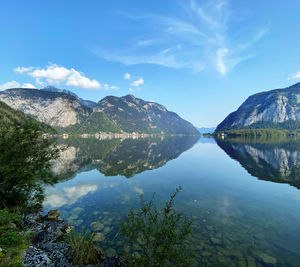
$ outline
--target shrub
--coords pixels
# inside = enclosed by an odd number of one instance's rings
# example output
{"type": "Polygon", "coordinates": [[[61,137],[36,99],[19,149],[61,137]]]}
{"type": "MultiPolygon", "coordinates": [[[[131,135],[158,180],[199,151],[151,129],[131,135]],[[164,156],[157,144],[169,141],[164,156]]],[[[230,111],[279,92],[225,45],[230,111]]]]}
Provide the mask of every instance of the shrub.
{"type": "Polygon", "coordinates": [[[100,248],[94,243],[94,239],[95,233],[91,233],[87,231],[84,233],[74,232],[70,233],[67,237],[67,242],[71,247],[69,251],[69,256],[71,257],[73,265],[79,265],[96,264],[94,265],[101,263],[104,259],[104,255],[100,248]]]}
{"type": "Polygon", "coordinates": [[[188,250],[186,244],[186,238],[191,232],[191,226],[192,222],[186,217],[183,217],[182,214],[176,212],[173,207],[174,199],[181,188],[180,186],[171,196],[170,199],[162,210],[158,210],[153,204],[154,194],[150,202],[145,202],[143,196],[141,196],[141,209],[135,212],[131,209],[125,220],[121,224],[121,230],[126,240],[131,247],[131,250],[124,257],[129,266],[133,265],[138,266],[190,266],[191,253],[188,250]]]}

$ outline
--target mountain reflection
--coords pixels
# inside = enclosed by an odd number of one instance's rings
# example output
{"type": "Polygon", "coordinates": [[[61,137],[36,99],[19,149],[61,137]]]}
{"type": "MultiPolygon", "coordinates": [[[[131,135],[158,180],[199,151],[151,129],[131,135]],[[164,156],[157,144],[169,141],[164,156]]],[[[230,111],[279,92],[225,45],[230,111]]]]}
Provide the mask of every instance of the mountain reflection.
{"type": "Polygon", "coordinates": [[[271,181],[279,183],[287,183],[300,189],[300,139],[287,139],[274,140],[263,138],[265,139],[245,139],[231,138],[233,139],[216,140],[219,147],[220,147],[232,158],[238,161],[251,175],[263,180],[271,181]]]}
{"type": "Polygon", "coordinates": [[[106,176],[112,176],[121,175],[128,178],[133,176],[146,170],[150,170],[155,169],[164,165],[170,160],[177,158],[180,154],[189,149],[196,143],[199,138],[198,136],[175,136],[171,137],[157,137],[134,139],[109,139],[99,140],[95,138],[79,138],[59,139],[58,144],[62,146],[68,146],[61,154],[59,159],[55,160],[53,168],[55,174],[57,174],[63,179],[68,179],[72,177],[78,172],[96,169],[106,176]]]}

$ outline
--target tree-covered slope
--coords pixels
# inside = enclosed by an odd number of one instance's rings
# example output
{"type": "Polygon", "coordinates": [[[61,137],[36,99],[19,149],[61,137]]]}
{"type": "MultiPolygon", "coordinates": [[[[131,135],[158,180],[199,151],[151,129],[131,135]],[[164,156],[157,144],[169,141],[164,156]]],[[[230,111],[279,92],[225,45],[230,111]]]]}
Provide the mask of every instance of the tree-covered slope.
{"type": "Polygon", "coordinates": [[[79,127],[76,131],[75,133],[80,134],[85,134],[83,133],[89,134],[93,134],[101,132],[119,133],[123,132],[122,131],[118,125],[107,117],[107,115],[102,112],[93,112],[79,127]]]}
{"type": "Polygon", "coordinates": [[[54,133],[55,131],[53,128],[46,124],[37,121],[31,117],[18,110],[15,110],[10,107],[4,103],[0,101],[0,129],[3,128],[12,127],[10,126],[20,125],[20,126],[26,123],[34,123],[38,125],[42,131],[50,133],[54,133]]]}
{"type": "Polygon", "coordinates": [[[283,89],[277,89],[252,95],[238,108],[238,110],[228,115],[217,127],[216,131],[222,131],[238,129],[265,129],[269,128],[280,129],[295,130],[300,129],[300,82],[294,85],[283,89]]]}

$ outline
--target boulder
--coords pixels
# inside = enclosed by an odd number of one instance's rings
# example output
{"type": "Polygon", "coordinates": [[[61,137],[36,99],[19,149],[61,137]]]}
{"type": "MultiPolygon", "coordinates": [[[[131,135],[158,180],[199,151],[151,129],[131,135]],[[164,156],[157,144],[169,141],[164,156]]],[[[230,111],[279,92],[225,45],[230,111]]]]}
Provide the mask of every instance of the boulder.
{"type": "Polygon", "coordinates": [[[47,255],[44,251],[33,246],[31,246],[25,251],[24,256],[22,262],[25,265],[23,266],[30,267],[37,266],[41,267],[45,266],[49,267],[53,267],[55,266],[47,255]]]}
{"type": "Polygon", "coordinates": [[[48,221],[52,221],[57,220],[60,215],[61,214],[57,211],[59,210],[52,210],[48,212],[47,215],[43,218],[48,221]]]}

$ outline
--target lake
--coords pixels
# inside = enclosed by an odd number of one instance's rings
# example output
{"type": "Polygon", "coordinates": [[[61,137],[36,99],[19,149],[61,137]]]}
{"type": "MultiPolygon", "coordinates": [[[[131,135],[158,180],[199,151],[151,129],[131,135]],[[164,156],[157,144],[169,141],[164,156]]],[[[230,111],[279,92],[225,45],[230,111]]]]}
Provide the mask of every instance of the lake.
{"type": "Polygon", "coordinates": [[[188,243],[195,254],[195,266],[207,265],[216,266],[300,266],[300,260],[300,175],[300,140],[244,139],[225,139],[216,141],[212,138],[196,137],[160,137],[158,138],[122,139],[71,138],[59,141],[59,146],[67,143],[68,147],[54,165],[54,170],[61,178],[61,182],[52,187],[46,187],[45,211],[58,208],[62,218],[80,230],[86,229],[98,231],[103,234],[99,244],[107,256],[123,253],[126,249],[119,234],[119,225],[131,208],[136,209],[140,204],[139,195],[143,194],[148,201],[154,192],[157,206],[164,203],[180,184],[183,189],[175,199],[175,208],[193,220],[193,231],[188,243]]]}

